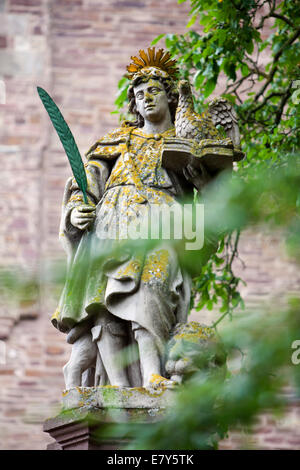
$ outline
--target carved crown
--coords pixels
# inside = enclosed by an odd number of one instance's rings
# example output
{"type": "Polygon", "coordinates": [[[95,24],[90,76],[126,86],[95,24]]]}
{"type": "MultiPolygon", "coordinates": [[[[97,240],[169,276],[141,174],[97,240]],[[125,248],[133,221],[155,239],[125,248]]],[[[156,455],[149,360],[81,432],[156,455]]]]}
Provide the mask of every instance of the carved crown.
{"type": "Polygon", "coordinates": [[[166,75],[170,77],[175,79],[178,71],[176,67],[176,60],[171,60],[171,56],[169,52],[165,52],[163,49],[159,49],[156,53],[155,47],[151,48],[148,48],[147,53],[143,50],[139,50],[139,57],[131,56],[132,62],[127,68],[128,73],[127,76],[130,79],[141,73],[141,75],[144,68],[154,67],[166,73],[166,75]]]}

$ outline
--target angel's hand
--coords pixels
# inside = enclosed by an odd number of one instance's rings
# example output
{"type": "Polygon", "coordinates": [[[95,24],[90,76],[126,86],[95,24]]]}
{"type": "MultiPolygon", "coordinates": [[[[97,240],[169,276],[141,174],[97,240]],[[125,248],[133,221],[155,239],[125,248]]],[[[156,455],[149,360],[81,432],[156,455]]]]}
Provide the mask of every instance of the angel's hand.
{"type": "Polygon", "coordinates": [[[72,209],[70,220],[72,225],[77,228],[81,230],[85,230],[91,226],[94,221],[96,214],[96,209],[94,206],[88,205],[82,205],[72,209]]]}
{"type": "Polygon", "coordinates": [[[210,180],[211,179],[207,171],[203,165],[202,164],[200,168],[195,168],[192,164],[188,164],[184,169],[183,167],[183,174],[187,180],[191,182],[196,188],[200,192],[203,188],[210,180]]]}

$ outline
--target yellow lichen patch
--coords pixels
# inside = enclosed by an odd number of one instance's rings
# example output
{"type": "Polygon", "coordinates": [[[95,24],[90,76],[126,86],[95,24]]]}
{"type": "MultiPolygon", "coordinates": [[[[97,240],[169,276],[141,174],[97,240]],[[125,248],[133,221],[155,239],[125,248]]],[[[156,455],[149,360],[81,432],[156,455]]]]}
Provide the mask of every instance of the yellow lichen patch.
{"type": "Polygon", "coordinates": [[[96,160],[90,160],[89,163],[89,165],[97,166],[99,168],[103,168],[103,164],[100,162],[96,160]]]}
{"type": "Polygon", "coordinates": [[[169,380],[160,375],[156,374],[152,374],[151,376],[150,383],[154,385],[160,385],[164,386],[165,382],[169,382],[167,381],[169,380]]]}
{"type": "Polygon", "coordinates": [[[142,281],[146,283],[158,278],[158,279],[163,280],[167,277],[167,269],[169,261],[169,254],[166,249],[162,249],[156,251],[148,256],[145,263],[142,275],[142,281]]]}
{"type": "Polygon", "coordinates": [[[57,309],[54,313],[51,318],[51,321],[56,320],[58,320],[60,315],[60,311],[57,309]]]}
{"type": "Polygon", "coordinates": [[[108,389],[119,389],[119,386],[115,385],[103,385],[105,386],[101,386],[101,388],[108,389]]]}
{"type": "Polygon", "coordinates": [[[91,394],[92,393],[90,389],[86,388],[84,388],[76,387],[77,391],[84,397],[89,397],[91,394]]]}
{"type": "Polygon", "coordinates": [[[140,129],[133,129],[128,135],[127,143],[120,147],[121,151],[121,155],[112,172],[106,184],[106,190],[116,185],[124,185],[133,184],[137,191],[134,197],[135,202],[141,203],[147,200],[148,193],[155,192],[151,186],[163,186],[166,182],[166,173],[161,167],[161,160],[162,138],[176,135],[173,128],[164,133],[158,138],[157,136],[144,134],[140,129]]]}
{"type": "Polygon", "coordinates": [[[118,278],[121,277],[128,277],[133,276],[140,271],[141,267],[141,263],[136,259],[132,259],[123,269],[119,269],[117,273],[118,278]]]}
{"type": "Polygon", "coordinates": [[[140,394],[145,395],[152,397],[157,397],[162,396],[166,389],[165,387],[160,387],[157,389],[153,389],[155,388],[150,389],[142,387],[134,387],[133,390],[135,390],[140,393],[140,394]]]}
{"type": "Polygon", "coordinates": [[[84,202],[82,195],[74,194],[73,194],[69,200],[69,202],[79,202],[83,204],[84,202]]]}
{"type": "Polygon", "coordinates": [[[199,339],[200,338],[207,339],[207,337],[203,335],[190,333],[184,333],[174,336],[174,339],[177,340],[183,339],[184,340],[195,343],[198,343],[199,339]]]}
{"type": "Polygon", "coordinates": [[[209,327],[201,326],[196,322],[190,322],[183,326],[183,327],[180,333],[176,334],[173,339],[177,341],[178,340],[184,340],[196,343],[201,339],[206,339],[204,340],[210,339],[215,336],[215,333],[213,329],[209,327]]]}
{"type": "Polygon", "coordinates": [[[124,388],[126,389],[121,389],[121,393],[125,398],[129,398],[133,396],[133,394],[132,389],[124,388]]]}

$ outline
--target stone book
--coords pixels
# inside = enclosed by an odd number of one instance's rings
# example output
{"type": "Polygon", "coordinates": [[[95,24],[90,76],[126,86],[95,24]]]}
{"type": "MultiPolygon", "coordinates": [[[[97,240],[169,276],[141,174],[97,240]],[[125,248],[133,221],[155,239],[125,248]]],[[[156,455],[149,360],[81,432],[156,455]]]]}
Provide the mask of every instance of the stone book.
{"type": "Polygon", "coordinates": [[[210,173],[216,173],[225,169],[232,169],[233,161],[238,161],[243,159],[244,153],[234,147],[230,139],[217,140],[205,139],[201,141],[197,144],[190,139],[176,138],[169,138],[165,140],[162,152],[162,165],[164,168],[172,170],[178,173],[182,173],[182,168],[186,167],[189,164],[199,169],[203,164],[210,173]]]}

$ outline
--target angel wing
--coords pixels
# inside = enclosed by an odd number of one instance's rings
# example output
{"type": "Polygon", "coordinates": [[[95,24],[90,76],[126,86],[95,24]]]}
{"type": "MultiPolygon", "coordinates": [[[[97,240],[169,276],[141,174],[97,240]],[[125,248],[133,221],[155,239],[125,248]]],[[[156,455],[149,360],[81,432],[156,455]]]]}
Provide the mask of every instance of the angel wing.
{"type": "Polygon", "coordinates": [[[235,147],[240,148],[240,134],[238,124],[238,117],[233,107],[226,99],[221,97],[217,97],[211,101],[208,105],[208,112],[211,114],[212,120],[215,126],[219,125],[223,126],[227,137],[231,139],[235,147]]]}

